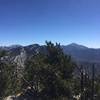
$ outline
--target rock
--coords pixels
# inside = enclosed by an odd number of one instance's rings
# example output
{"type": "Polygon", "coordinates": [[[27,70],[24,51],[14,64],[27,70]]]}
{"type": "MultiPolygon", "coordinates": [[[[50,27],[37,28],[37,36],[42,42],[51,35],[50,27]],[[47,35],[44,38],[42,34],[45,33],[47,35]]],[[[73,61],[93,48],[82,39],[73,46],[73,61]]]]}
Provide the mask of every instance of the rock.
{"type": "Polygon", "coordinates": [[[17,96],[12,95],[14,96],[9,96],[4,99],[5,100],[17,100],[16,97],[17,96]]]}

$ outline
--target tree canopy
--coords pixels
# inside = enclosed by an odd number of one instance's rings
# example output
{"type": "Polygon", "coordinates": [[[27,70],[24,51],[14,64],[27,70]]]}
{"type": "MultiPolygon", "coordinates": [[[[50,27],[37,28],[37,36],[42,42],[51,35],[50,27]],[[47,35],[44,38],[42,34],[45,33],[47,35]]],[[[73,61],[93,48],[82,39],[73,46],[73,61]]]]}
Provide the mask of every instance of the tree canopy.
{"type": "Polygon", "coordinates": [[[73,70],[74,72],[75,65],[72,61],[71,57],[67,55],[64,54],[59,44],[54,45],[54,44],[50,42],[46,42],[46,46],[45,46],[47,53],[48,54],[44,54],[40,52],[33,56],[27,61],[25,69],[25,78],[29,83],[31,87],[36,95],[34,96],[38,97],[38,96],[44,99],[48,99],[48,98],[52,100],[53,99],[61,98],[62,97],[71,98],[71,81],[73,74],[73,70]]]}

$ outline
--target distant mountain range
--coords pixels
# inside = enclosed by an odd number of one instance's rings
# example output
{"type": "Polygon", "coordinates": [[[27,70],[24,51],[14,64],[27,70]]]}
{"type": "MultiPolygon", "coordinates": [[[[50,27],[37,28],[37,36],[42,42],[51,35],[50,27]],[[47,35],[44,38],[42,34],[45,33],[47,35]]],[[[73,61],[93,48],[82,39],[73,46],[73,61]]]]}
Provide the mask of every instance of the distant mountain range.
{"type": "MultiPolygon", "coordinates": [[[[64,53],[72,56],[73,60],[75,60],[77,62],[82,62],[82,63],[84,62],[100,64],[100,49],[89,48],[82,45],[77,44],[73,43],[72,44],[66,45],[62,45],[61,48],[63,49],[64,53]]],[[[32,55],[38,52],[42,52],[44,53],[46,52],[45,48],[46,47],[42,45],[42,46],[38,44],[34,44],[32,45],[24,46],[18,45],[14,45],[7,47],[0,47],[0,50],[5,50],[7,51],[9,55],[5,57],[7,61],[8,60],[14,61],[16,62],[20,65],[22,66],[24,65],[24,61],[28,58],[27,57],[32,55]]]]}
{"type": "Polygon", "coordinates": [[[100,63],[100,49],[91,48],[85,47],[87,46],[80,45],[73,43],[71,44],[70,44],[66,46],[62,46],[64,53],[67,54],[71,55],[73,58],[75,60],[79,62],[83,62],[96,63],[100,63]]]}

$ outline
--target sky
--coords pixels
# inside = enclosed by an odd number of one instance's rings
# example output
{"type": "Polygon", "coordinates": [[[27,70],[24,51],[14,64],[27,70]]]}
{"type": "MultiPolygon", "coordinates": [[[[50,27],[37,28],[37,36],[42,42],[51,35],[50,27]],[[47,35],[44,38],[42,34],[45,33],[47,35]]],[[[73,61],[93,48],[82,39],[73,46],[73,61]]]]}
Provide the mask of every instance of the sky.
{"type": "Polygon", "coordinates": [[[0,46],[6,46],[16,44],[27,45],[36,43],[40,44],[44,44],[46,40],[51,41],[55,43],[56,42],[63,44],[61,45],[66,45],[72,43],[76,43],[84,45],[90,47],[96,48],[100,48],[100,0],[0,0],[0,46]]]}

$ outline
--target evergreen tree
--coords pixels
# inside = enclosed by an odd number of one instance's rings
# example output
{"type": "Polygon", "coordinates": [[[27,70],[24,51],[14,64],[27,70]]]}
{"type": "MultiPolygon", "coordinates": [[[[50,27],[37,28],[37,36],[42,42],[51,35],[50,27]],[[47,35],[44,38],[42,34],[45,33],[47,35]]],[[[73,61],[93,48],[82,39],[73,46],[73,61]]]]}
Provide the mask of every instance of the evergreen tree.
{"type": "Polygon", "coordinates": [[[39,53],[35,55],[30,59],[29,60],[26,65],[25,70],[25,78],[27,82],[28,83],[23,85],[27,87],[30,86],[34,93],[33,93],[35,98],[40,97],[44,100],[44,99],[49,100],[49,99],[53,100],[54,99],[61,100],[61,98],[63,99],[64,97],[69,99],[72,96],[71,82],[72,77],[75,65],[72,61],[70,56],[65,55],[62,50],[59,44],[54,45],[54,44],[50,42],[46,42],[46,46],[45,47],[47,51],[47,54],[43,54],[39,53]]]}
{"type": "Polygon", "coordinates": [[[6,87],[7,85],[6,80],[7,82],[7,67],[5,66],[7,66],[3,60],[2,62],[2,59],[5,55],[6,54],[5,51],[0,51],[0,98],[2,98],[4,96],[6,87]]]}
{"type": "Polygon", "coordinates": [[[3,98],[10,95],[13,95],[19,91],[20,91],[21,83],[20,83],[18,78],[17,75],[18,74],[17,71],[17,65],[8,61],[5,60],[4,57],[5,56],[8,54],[4,51],[1,51],[0,54],[0,97],[3,98]]]}

